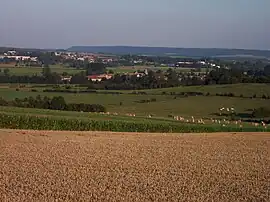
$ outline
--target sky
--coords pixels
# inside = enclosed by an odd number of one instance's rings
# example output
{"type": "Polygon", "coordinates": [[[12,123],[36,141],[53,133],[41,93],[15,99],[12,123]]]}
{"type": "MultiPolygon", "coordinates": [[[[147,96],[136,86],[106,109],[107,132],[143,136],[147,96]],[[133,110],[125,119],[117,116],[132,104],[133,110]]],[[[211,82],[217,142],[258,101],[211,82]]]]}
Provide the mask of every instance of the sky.
{"type": "Polygon", "coordinates": [[[66,48],[76,45],[122,45],[197,48],[229,48],[262,49],[270,50],[270,0],[0,0],[0,46],[36,48],[66,48]]]}

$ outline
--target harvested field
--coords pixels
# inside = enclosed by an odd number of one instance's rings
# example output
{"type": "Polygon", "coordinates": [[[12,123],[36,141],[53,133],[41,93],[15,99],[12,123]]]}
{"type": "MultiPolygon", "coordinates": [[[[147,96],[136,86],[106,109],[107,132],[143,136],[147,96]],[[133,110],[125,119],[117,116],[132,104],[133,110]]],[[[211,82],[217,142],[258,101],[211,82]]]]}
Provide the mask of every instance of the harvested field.
{"type": "Polygon", "coordinates": [[[108,201],[252,201],[270,201],[270,133],[262,133],[176,134],[148,134],[93,132],[68,132],[7,130],[0,129],[0,201],[57,201],[108,201]]]}

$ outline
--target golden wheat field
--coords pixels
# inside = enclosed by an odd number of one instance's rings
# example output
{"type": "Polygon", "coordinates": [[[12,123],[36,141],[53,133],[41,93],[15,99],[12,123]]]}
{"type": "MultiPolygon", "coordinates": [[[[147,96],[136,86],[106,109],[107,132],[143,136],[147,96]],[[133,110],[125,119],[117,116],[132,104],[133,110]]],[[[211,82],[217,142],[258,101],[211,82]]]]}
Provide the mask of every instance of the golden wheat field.
{"type": "Polygon", "coordinates": [[[186,134],[148,134],[97,132],[64,132],[8,130],[0,129],[0,201],[16,202],[23,201],[151,201],[240,201],[270,201],[270,134],[264,133],[252,133],[186,134]]]}

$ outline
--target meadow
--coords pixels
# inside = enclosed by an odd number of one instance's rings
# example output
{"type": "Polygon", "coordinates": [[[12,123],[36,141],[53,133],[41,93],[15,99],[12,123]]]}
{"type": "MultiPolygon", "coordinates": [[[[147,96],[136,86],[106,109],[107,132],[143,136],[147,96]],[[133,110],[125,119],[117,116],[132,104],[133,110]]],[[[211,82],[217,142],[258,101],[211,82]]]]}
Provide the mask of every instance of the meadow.
{"type": "Polygon", "coordinates": [[[102,94],[102,90],[100,94],[92,93],[75,93],[43,92],[43,90],[50,87],[36,87],[30,85],[19,89],[17,85],[6,85],[0,85],[0,96],[7,100],[12,100],[16,98],[22,98],[31,96],[35,97],[39,95],[51,97],[62,95],[68,103],[83,103],[94,104],[98,103],[104,105],[107,109],[107,111],[112,113],[116,112],[123,115],[130,113],[145,117],[151,114],[154,117],[167,117],[170,115],[177,115],[187,117],[215,118],[221,107],[229,108],[233,107],[237,113],[247,113],[254,108],[265,107],[269,107],[269,100],[260,98],[263,95],[270,95],[270,89],[268,84],[243,84],[227,85],[205,86],[182,87],[163,89],[142,90],[148,94],[132,94],[132,91],[118,91],[123,94],[102,94]],[[197,92],[210,93],[211,96],[190,96],[184,97],[169,94],[172,92],[176,93],[187,92],[197,92]],[[216,96],[216,93],[223,93],[234,93],[236,97],[230,97],[216,96]],[[155,102],[143,103],[139,101],[153,99],[155,99],[155,102]],[[253,96],[255,93],[257,98],[249,98],[253,96]],[[242,94],[244,97],[238,97],[242,94]]]}
{"type": "MultiPolygon", "coordinates": [[[[2,70],[2,73],[4,69],[9,69],[9,74],[11,75],[24,76],[29,75],[27,76],[37,75],[41,75],[42,73],[42,67],[16,67],[13,65],[1,64],[0,66],[0,70],[2,70]]],[[[80,69],[64,67],[60,65],[51,65],[50,67],[51,71],[56,73],[61,74],[64,72],[66,72],[69,74],[75,74],[80,72],[84,70],[80,69]]]]}
{"type": "MultiPolygon", "coordinates": [[[[22,76],[29,75],[27,76],[36,75],[41,75],[42,71],[42,67],[18,67],[14,65],[16,64],[0,64],[0,70],[2,71],[5,69],[9,69],[9,74],[12,75],[22,76]]],[[[169,69],[169,67],[164,67],[144,66],[121,66],[117,67],[108,67],[107,70],[112,70],[115,74],[117,73],[121,74],[126,73],[132,73],[138,70],[142,71],[146,69],[150,69],[154,71],[160,70],[165,71],[169,69]]],[[[69,74],[75,74],[80,72],[84,70],[83,69],[79,69],[68,67],[66,67],[60,64],[56,64],[58,65],[50,65],[50,67],[51,71],[56,73],[61,74],[65,72],[69,74]]],[[[175,70],[178,72],[189,73],[187,72],[195,71],[194,69],[190,68],[176,68],[175,70]]],[[[207,70],[203,67],[200,71],[204,72],[207,70]]]]}

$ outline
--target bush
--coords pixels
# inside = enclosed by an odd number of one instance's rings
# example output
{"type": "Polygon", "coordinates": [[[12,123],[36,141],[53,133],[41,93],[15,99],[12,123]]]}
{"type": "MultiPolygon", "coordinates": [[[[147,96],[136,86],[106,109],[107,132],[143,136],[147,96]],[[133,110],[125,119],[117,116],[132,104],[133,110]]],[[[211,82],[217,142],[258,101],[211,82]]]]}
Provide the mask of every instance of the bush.
{"type": "Polygon", "coordinates": [[[156,98],[152,98],[151,99],[143,100],[145,99],[142,100],[136,101],[134,102],[141,103],[145,103],[156,102],[157,101],[156,98]]]}
{"type": "Polygon", "coordinates": [[[252,115],[253,118],[261,118],[270,117],[270,110],[269,108],[261,107],[260,108],[253,110],[252,115]]]}
{"type": "Polygon", "coordinates": [[[31,89],[31,92],[37,92],[37,90],[35,89],[31,89]]]}
{"type": "Polygon", "coordinates": [[[61,96],[56,96],[51,99],[47,97],[44,97],[43,100],[39,94],[36,98],[31,97],[22,99],[15,98],[15,100],[10,102],[6,101],[5,100],[1,98],[0,101],[0,105],[3,106],[10,106],[28,108],[50,109],[55,110],[73,111],[94,112],[106,112],[106,108],[103,106],[99,104],[94,104],[74,103],[66,103],[65,99],[61,96]]]}

